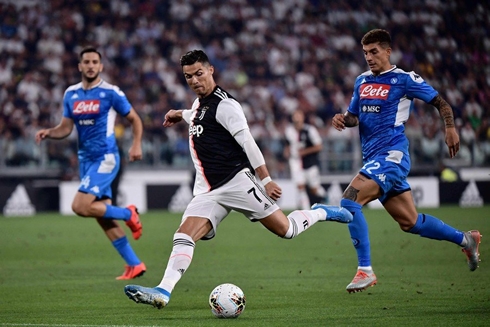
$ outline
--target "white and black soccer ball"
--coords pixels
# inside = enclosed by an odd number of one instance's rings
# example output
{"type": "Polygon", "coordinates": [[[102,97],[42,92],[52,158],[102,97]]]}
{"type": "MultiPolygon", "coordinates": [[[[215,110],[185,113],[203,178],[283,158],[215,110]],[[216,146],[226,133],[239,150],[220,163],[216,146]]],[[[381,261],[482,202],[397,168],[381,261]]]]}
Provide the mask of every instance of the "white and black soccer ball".
{"type": "Polygon", "coordinates": [[[237,286],[233,284],[229,283],[225,283],[217,286],[211,293],[209,299],[209,303],[212,312],[216,317],[221,318],[235,318],[239,316],[244,310],[246,301],[245,296],[242,290],[237,286]]]}

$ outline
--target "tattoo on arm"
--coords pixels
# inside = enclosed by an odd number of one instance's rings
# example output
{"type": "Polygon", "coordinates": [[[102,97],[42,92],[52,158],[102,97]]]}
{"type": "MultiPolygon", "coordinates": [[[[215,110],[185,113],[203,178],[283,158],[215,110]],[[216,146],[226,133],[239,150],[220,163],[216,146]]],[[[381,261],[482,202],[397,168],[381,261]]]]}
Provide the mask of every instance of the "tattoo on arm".
{"type": "Polygon", "coordinates": [[[360,191],[356,189],[351,186],[350,186],[344,191],[343,198],[353,201],[356,201],[357,197],[357,195],[359,192],[360,191]]]}
{"type": "Polygon", "coordinates": [[[439,112],[441,117],[444,121],[445,125],[446,128],[451,127],[455,127],[453,112],[451,107],[439,94],[429,103],[432,105],[437,108],[439,112]]]}
{"type": "Polygon", "coordinates": [[[358,117],[348,112],[346,112],[346,113],[344,116],[344,123],[346,127],[353,127],[358,125],[359,123],[358,117]]]}

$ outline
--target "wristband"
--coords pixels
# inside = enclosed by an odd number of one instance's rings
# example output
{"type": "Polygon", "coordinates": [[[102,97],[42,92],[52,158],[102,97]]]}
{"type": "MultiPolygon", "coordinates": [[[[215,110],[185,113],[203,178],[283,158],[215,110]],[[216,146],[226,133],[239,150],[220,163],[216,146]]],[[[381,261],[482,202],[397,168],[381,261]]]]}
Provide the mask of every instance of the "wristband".
{"type": "Polygon", "coordinates": [[[263,179],[261,181],[264,186],[273,180],[270,178],[272,177],[268,176],[263,179]]]}

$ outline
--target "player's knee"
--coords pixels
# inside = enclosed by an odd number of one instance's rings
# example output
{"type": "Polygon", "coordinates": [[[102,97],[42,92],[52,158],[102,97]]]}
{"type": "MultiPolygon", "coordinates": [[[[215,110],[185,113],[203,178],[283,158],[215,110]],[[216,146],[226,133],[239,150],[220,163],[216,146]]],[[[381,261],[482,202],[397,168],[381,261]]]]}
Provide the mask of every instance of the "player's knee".
{"type": "Polygon", "coordinates": [[[412,219],[408,219],[405,217],[393,217],[398,223],[401,230],[405,232],[411,232],[416,222],[416,218],[414,222],[412,219]]]}
{"type": "Polygon", "coordinates": [[[72,202],[72,208],[73,212],[79,216],[84,217],[88,217],[89,215],[89,211],[87,207],[82,205],[79,203],[74,202],[73,204],[72,202]]]}

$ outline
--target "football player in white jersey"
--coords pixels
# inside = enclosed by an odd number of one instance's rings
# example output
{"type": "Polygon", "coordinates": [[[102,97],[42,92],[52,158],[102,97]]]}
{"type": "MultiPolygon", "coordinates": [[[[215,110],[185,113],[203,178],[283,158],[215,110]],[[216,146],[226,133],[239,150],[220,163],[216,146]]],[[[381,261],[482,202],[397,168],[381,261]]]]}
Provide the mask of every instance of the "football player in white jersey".
{"type": "Polygon", "coordinates": [[[472,272],[478,267],[479,255],[478,249],[481,236],[479,232],[475,230],[466,233],[447,225],[437,218],[417,212],[410,187],[406,179],[410,169],[410,159],[408,149],[408,140],[404,133],[404,123],[408,120],[413,104],[413,99],[418,98],[434,106],[439,112],[445,124],[446,142],[451,159],[457,154],[460,146],[459,137],[455,128],[452,108],[439,94],[418,75],[413,72],[405,72],[390,63],[391,45],[391,36],[386,30],[374,29],[365,34],[361,41],[365,58],[370,70],[360,75],[356,80],[352,99],[349,107],[345,114],[336,114],[332,120],[333,127],[340,131],[348,127],[359,126],[364,165],[345,190],[340,204],[354,215],[353,223],[348,224],[351,238],[358,255],[358,271],[351,283],[347,287],[348,292],[361,291],[376,284],[377,279],[371,266],[370,247],[367,224],[361,209],[368,202],[379,199],[387,211],[399,225],[401,230],[428,238],[448,241],[460,245],[467,258],[468,266],[472,272]]]}
{"type": "Polygon", "coordinates": [[[310,201],[306,187],[308,187],[311,194],[322,202],[325,198],[326,192],[321,183],[320,177],[319,160],[318,156],[322,149],[322,139],[316,127],[305,123],[305,114],[300,110],[296,110],[291,117],[292,123],[286,126],[285,134],[287,143],[285,147],[284,154],[288,158],[292,180],[295,182],[299,193],[298,200],[298,207],[304,210],[310,207],[310,201]]]}
{"type": "Polygon", "coordinates": [[[136,207],[132,204],[126,208],[111,205],[111,184],[116,175],[120,165],[120,159],[114,132],[115,117],[117,113],[123,115],[131,123],[133,135],[133,143],[129,151],[129,161],[141,160],[142,156],[141,141],[143,130],[142,121],[127,99],[124,93],[117,87],[102,80],[99,74],[103,71],[102,56],[95,48],[90,47],[82,50],[80,54],[80,61],[78,66],[82,79],[80,83],[71,86],[65,91],[63,103],[64,107],[64,113],[60,124],[55,127],[38,131],[35,137],[38,143],[45,139],[62,139],[71,134],[74,126],[77,128],[79,149],[78,154],[81,184],[72,204],[73,210],[78,216],[95,218],[117,251],[126,262],[124,273],[115,279],[131,279],[142,275],[146,270],[145,264],[137,257],[127,239],[124,231],[116,220],[123,220],[131,230],[134,238],[138,239],[141,235],[142,227],[136,207]]]}
{"type": "Polygon", "coordinates": [[[164,127],[170,127],[184,120],[189,124],[189,142],[191,155],[196,171],[194,190],[194,196],[184,212],[181,224],[173,237],[173,248],[162,281],[155,287],[151,288],[128,284],[125,288],[126,295],[135,302],[147,304],[160,308],[167,305],[174,287],[188,268],[193,258],[195,244],[198,240],[213,238],[221,221],[233,210],[243,213],[250,221],[259,221],[271,232],[285,239],[290,239],[297,236],[318,221],[336,221],[347,223],[351,221],[352,216],[346,209],[316,204],[309,210],[295,211],[287,216],[283,213],[275,202],[282,194],[281,188],[271,179],[262,154],[251,134],[241,105],[228,93],[216,84],[213,77],[214,68],[209,62],[207,55],[202,50],[193,50],[181,57],[181,65],[187,84],[198,95],[190,110],[170,110],[165,116],[164,127]],[[256,181],[255,173],[260,178],[256,181]]]}

